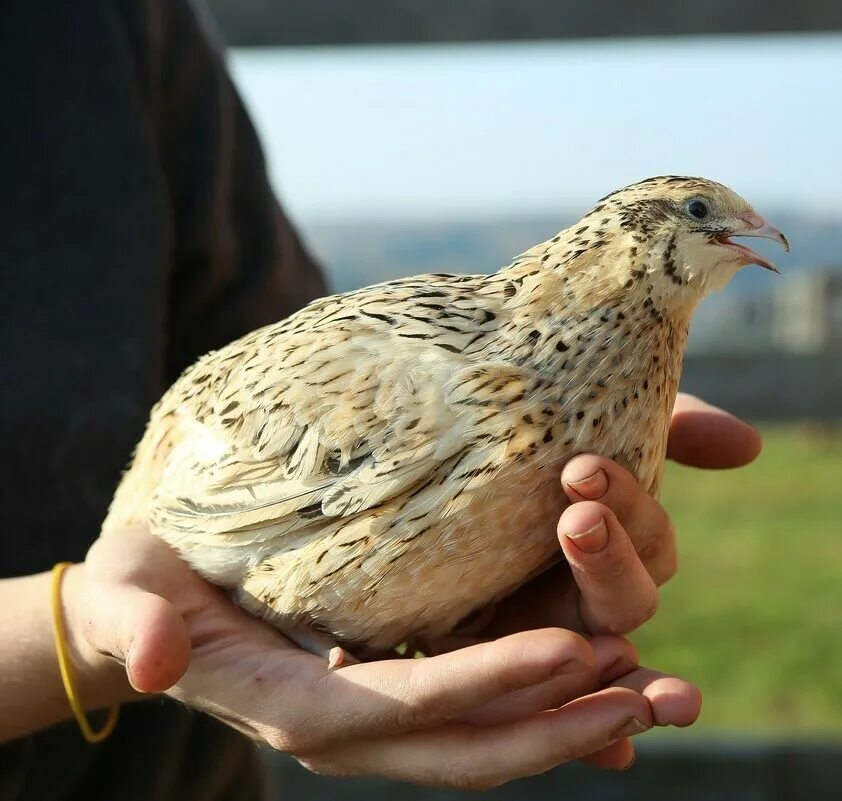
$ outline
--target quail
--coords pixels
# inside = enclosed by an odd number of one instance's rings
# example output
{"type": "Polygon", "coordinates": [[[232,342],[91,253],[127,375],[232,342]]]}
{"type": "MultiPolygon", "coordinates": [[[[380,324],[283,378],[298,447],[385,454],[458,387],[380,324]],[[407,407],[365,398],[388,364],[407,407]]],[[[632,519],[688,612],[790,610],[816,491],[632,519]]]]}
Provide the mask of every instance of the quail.
{"type": "Polygon", "coordinates": [[[400,643],[444,636],[473,612],[505,596],[560,557],[555,528],[563,504],[557,484],[564,463],[581,452],[602,454],[630,470],[648,492],[657,496],[662,479],[669,421],[680,377],[688,327],[695,307],[709,292],[724,287],[740,267],[751,263],[775,270],[774,264],[731,237],[767,237],[789,248],[786,239],[728,187],[702,178],[663,176],[642,181],[603,197],[579,222],[517,257],[510,265],[491,275],[430,274],[401,279],[318,300],[295,314],[204,356],[180,377],[153,409],[148,426],[113,500],[104,529],[145,523],[205,578],[230,590],[235,600],[308,650],[333,656],[335,645],[359,655],[385,654],[400,643]]]}

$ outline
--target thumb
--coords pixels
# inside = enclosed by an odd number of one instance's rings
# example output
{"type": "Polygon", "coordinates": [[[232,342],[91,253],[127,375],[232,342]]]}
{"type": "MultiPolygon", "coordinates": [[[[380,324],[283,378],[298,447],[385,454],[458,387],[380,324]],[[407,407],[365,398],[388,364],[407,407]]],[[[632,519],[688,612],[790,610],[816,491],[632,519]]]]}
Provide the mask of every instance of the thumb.
{"type": "Polygon", "coordinates": [[[97,588],[89,599],[87,637],[93,647],[125,663],[128,679],[135,690],[145,693],[158,693],[167,690],[181,678],[190,663],[191,644],[184,620],[171,603],[164,598],[136,587],[111,583],[97,588]]]}

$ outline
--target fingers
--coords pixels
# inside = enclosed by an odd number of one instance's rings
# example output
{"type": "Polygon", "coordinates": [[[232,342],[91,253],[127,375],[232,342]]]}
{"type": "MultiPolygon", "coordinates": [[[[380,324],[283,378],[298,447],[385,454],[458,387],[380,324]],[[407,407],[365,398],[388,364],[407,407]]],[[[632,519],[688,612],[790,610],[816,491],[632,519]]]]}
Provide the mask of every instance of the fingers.
{"type": "Polygon", "coordinates": [[[563,512],[558,525],[559,540],[581,595],[579,606],[581,617],[586,630],[592,633],[624,634],[634,630],[652,617],[657,608],[658,594],[656,585],[637,555],[631,542],[612,511],[599,503],[583,501],[572,505],[563,512]]]}
{"type": "Polygon", "coordinates": [[[682,727],[689,726],[697,720],[701,712],[702,698],[700,690],[692,684],[676,677],[646,668],[638,668],[613,682],[613,686],[625,687],[636,691],[648,698],[652,706],[655,724],[659,726],[668,725],[682,727]]]}
{"type": "MultiPolygon", "coordinates": [[[[262,647],[248,656],[239,648],[236,663],[223,662],[201,676],[201,692],[221,710],[237,710],[235,715],[275,749],[297,754],[322,752],[344,741],[393,735],[454,720],[467,711],[524,688],[586,671],[592,667],[595,655],[586,640],[572,632],[550,629],[526,632],[438,656],[419,659],[401,659],[355,664],[330,672],[324,659],[308,654],[277,651],[267,654],[262,647]]],[[[177,688],[188,696],[196,696],[198,675],[192,666],[177,688]]]]}
{"type": "MultiPolygon", "coordinates": [[[[650,700],[655,725],[684,727],[693,724],[700,715],[702,703],[701,693],[697,687],[679,678],[646,668],[637,668],[613,682],[613,686],[620,686],[635,690],[650,700]]],[[[633,764],[635,755],[631,739],[626,738],[617,741],[603,750],[584,758],[583,761],[600,768],[620,770],[628,769],[633,764]]]]}
{"type": "Polygon", "coordinates": [[[155,582],[164,581],[167,575],[166,560],[173,560],[189,578],[195,578],[161,541],[138,528],[121,530],[118,536],[100,538],[91,547],[85,565],[87,579],[82,600],[85,638],[93,648],[124,663],[129,680],[135,690],[146,693],[163,692],[176,683],[186,670],[191,657],[191,643],[183,617],[170,602],[153,591],[155,582]]]}
{"type": "Polygon", "coordinates": [[[696,467],[716,469],[737,467],[750,463],[759,455],[762,447],[762,440],[757,430],[730,414],[691,395],[679,393],[676,400],[669,434],[667,455],[679,463],[696,467]]]}
{"type": "Polygon", "coordinates": [[[102,585],[93,590],[85,601],[87,622],[84,634],[94,648],[125,663],[128,678],[134,689],[146,693],[156,693],[165,691],[178,681],[187,668],[190,660],[190,640],[183,620],[169,602],[158,596],[135,588],[116,585],[102,585]]]}
{"type": "Polygon", "coordinates": [[[337,719],[347,735],[349,725],[363,737],[435,725],[453,719],[511,694],[551,682],[562,696],[593,681],[594,654],[590,645],[576,634],[556,628],[519,633],[494,641],[423,659],[383,661],[350,666],[329,675],[319,683],[318,698],[308,699],[302,710],[312,719],[314,703],[325,710],[318,714],[337,719]]]}
{"type": "Polygon", "coordinates": [[[631,473],[609,459],[593,455],[581,455],[571,460],[565,467],[562,474],[562,486],[573,504],[583,500],[598,501],[613,511],[633,544],[635,550],[640,557],[656,584],[661,585],[674,575],[677,567],[675,530],[671,520],[661,505],[643,489],[631,473]]]}
{"type": "Polygon", "coordinates": [[[476,708],[461,716],[460,720],[478,725],[496,725],[528,717],[543,711],[558,708],[572,700],[602,687],[634,670],[638,660],[636,649],[630,642],[620,637],[599,636],[593,638],[590,643],[594,654],[594,665],[589,669],[559,676],[542,683],[512,692],[476,708]]]}
{"type": "Polygon", "coordinates": [[[650,729],[654,722],[648,700],[638,693],[622,688],[610,688],[574,701],[559,709],[500,726],[477,727],[466,724],[454,724],[374,741],[347,741],[326,754],[303,760],[305,765],[317,771],[335,774],[374,773],[394,779],[430,785],[479,790],[492,788],[512,779],[538,774],[563,763],[603,751],[613,743],[650,729]]]}

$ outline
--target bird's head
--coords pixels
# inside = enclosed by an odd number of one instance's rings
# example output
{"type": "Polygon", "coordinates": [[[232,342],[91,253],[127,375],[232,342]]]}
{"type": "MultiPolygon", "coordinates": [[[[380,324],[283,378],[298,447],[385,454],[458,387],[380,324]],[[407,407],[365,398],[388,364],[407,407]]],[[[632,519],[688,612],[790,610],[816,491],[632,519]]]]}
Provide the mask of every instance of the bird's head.
{"type": "Polygon", "coordinates": [[[745,245],[734,241],[733,237],[761,237],[775,240],[789,250],[788,242],[781,232],[769,224],[741,197],[724,185],[706,179],[674,176],[661,176],[642,181],[608,195],[576,226],[568,230],[585,242],[584,248],[604,247],[612,257],[602,263],[621,272],[613,278],[629,288],[645,283],[653,293],[670,303],[693,305],[710,291],[723,287],[740,267],[753,263],[777,272],[777,268],[768,260],[745,245]]]}

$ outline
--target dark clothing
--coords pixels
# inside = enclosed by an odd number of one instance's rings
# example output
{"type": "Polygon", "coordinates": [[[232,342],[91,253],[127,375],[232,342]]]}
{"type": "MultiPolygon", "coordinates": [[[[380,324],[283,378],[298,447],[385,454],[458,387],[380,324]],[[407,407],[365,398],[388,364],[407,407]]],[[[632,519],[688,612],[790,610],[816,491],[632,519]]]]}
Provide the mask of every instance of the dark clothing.
{"type": "MultiPolygon", "coordinates": [[[[293,311],[324,290],[322,280],[272,196],[258,141],[204,26],[186,0],[7,0],[0,6],[2,103],[0,116],[0,313],[3,340],[0,421],[3,472],[0,484],[0,577],[44,571],[60,560],[81,560],[96,535],[121,472],[141,434],[151,406],[182,369],[202,353],[293,311]]],[[[162,700],[125,708],[115,734],[99,747],[86,745],[72,723],[0,748],[0,799],[179,799],[256,799],[255,749],[223,725],[162,700]]]]}

